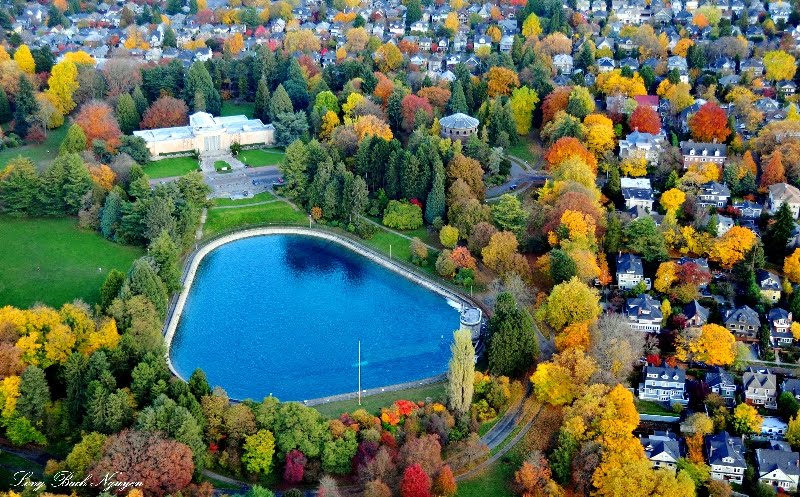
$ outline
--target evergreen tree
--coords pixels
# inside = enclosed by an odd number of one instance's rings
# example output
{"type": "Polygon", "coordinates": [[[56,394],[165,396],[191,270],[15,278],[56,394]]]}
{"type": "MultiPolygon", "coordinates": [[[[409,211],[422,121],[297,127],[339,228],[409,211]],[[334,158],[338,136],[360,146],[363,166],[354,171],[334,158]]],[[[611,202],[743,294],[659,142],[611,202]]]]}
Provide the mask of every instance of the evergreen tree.
{"type": "Polygon", "coordinates": [[[583,43],[583,45],[578,55],[577,60],[577,66],[585,70],[589,68],[594,64],[595,59],[590,45],[588,41],[583,43]]]}
{"type": "Polygon", "coordinates": [[[72,124],[68,129],[67,133],[60,146],[59,151],[59,155],[63,155],[73,153],[80,153],[87,149],[87,142],[85,134],[82,128],[77,124],[72,124]]]}
{"type": "Polygon", "coordinates": [[[103,310],[107,309],[118,295],[125,281],[125,274],[116,269],[112,269],[106,278],[101,288],[99,305],[103,310]]]}
{"type": "Polygon", "coordinates": [[[750,170],[739,180],[738,188],[736,194],[741,196],[749,194],[755,193],[757,188],[755,177],[750,170]]]}
{"type": "Polygon", "coordinates": [[[289,95],[282,84],[279,84],[271,98],[269,103],[270,115],[271,120],[275,122],[280,114],[293,113],[294,109],[291,99],[289,95]]]}
{"type": "Polygon", "coordinates": [[[171,16],[178,14],[181,10],[182,6],[182,0],[166,0],[166,13],[171,16]]]}
{"type": "Polygon", "coordinates": [[[15,126],[13,131],[22,138],[25,138],[38,111],[39,107],[34,95],[34,89],[29,79],[22,73],[19,78],[19,85],[15,103],[16,107],[14,115],[15,126]]]}
{"type": "Polygon", "coordinates": [[[64,160],[64,172],[63,197],[66,208],[65,213],[68,215],[76,215],[83,205],[84,197],[92,188],[92,178],[81,157],[75,153],[59,156],[56,160],[64,160]]]}
{"type": "Polygon", "coordinates": [[[421,176],[421,166],[420,159],[416,156],[406,151],[406,158],[402,166],[401,175],[401,189],[402,197],[408,199],[418,199],[425,194],[424,190],[424,186],[420,180],[421,176]]]}
{"type": "Polygon", "coordinates": [[[678,182],[678,175],[676,171],[672,170],[668,176],[664,186],[665,190],[665,191],[676,187],[678,182]]]}
{"type": "Polygon", "coordinates": [[[166,48],[177,48],[177,42],[176,35],[174,31],[171,27],[167,27],[164,33],[164,36],[162,42],[162,46],[166,48]]]}
{"type": "Polygon", "coordinates": [[[425,207],[425,218],[428,223],[432,224],[436,218],[444,218],[446,206],[445,183],[445,169],[440,163],[434,170],[433,185],[428,195],[425,207]]]}
{"type": "Polygon", "coordinates": [[[35,203],[40,184],[39,177],[34,163],[29,159],[21,156],[10,160],[0,180],[0,211],[22,214],[31,214],[35,212],[35,203]]]}
{"type": "Polygon", "coordinates": [[[718,229],[719,221],[717,213],[713,213],[709,218],[709,220],[704,230],[709,234],[715,237],[719,234],[718,229]]]}
{"type": "Polygon", "coordinates": [[[284,184],[281,190],[290,198],[301,203],[307,198],[307,185],[308,181],[307,170],[309,158],[306,145],[301,140],[296,140],[287,147],[284,158],[279,167],[284,179],[284,184]]]}
{"type": "Polygon", "coordinates": [[[559,249],[553,249],[550,253],[550,274],[554,285],[557,285],[563,282],[568,281],[577,274],[577,265],[573,259],[565,252],[559,249]]]}
{"type": "Polygon", "coordinates": [[[403,161],[405,156],[402,150],[396,149],[391,154],[386,173],[385,184],[384,190],[389,199],[398,199],[401,194],[401,186],[400,173],[401,175],[403,161]]]}
{"type": "Polygon", "coordinates": [[[44,420],[45,410],[49,405],[51,400],[49,387],[43,370],[36,366],[31,365],[27,367],[20,377],[19,392],[20,396],[17,400],[16,408],[16,412],[29,420],[34,426],[38,425],[44,420]]]}
{"type": "Polygon", "coordinates": [[[188,382],[189,389],[193,396],[199,401],[204,396],[211,395],[211,390],[205,374],[202,369],[197,368],[192,374],[188,382]]]}
{"type": "Polygon", "coordinates": [[[189,13],[193,15],[198,13],[198,5],[197,0],[189,0],[189,13]]]}
{"type": "Polygon", "coordinates": [[[191,67],[187,75],[185,93],[188,104],[190,108],[195,108],[194,100],[197,92],[201,92],[204,98],[206,112],[216,116],[220,114],[221,106],[221,99],[208,70],[203,62],[197,61],[191,67]]]}
{"type": "Polygon", "coordinates": [[[136,295],[141,295],[147,298],[155,307],[162,319],[166,313],[168,298],[167,290],[159,276],[152,258],[143,257],[134,261],[121,291],[121,296],[126,297],[136,295]]]}
{"type": "Polygon", "coordinates": [[[148,107],[148,102],[142,91],[142,87],[138,86],[137,85],[132,93],[133,102],[134,101],[137,113],[139,116],[143,116],[148,107]]]}
{"type": "Polygon", "coordinates": [[[140,121],[140,116],[138,115],[134,101],[131,95],[127,93],[123,93],[119,98],[116,107],[116,115],[119,126],[123,134],[130,135],[133,131],[137,129],[140,121]]]}
{"type": "Polygon", "coordinates": [[[305,112],[301,111],[297,112],[279,113],[273,123],[275,130],[275,141],[278,146],[286,146],[293,142],[306,136],[309,128],[305,112]]]}
{"type": "Polygon", "coordinates": [[[456,80],[453,85],[453,90],[447,105],[447,111],[449,114],[460,113],[468,113],[467,105],[463,87],[460,81],[456,80]]]}
{"type": "Polygon", "coordinates": [[[0,86],[0,124],[4,124],[8,122],[12,119],[13,115],[11,111],[9,102],[5,90],[0,86]]]}
{"type": "Polygon", "coordinates": [[[538,344],[531,317],[527,311],[518,306],[512,294],[504,292],[498,295],[495,307],[495,312],[489,322],[489,367],[491,374],[513,376],[526,370],[531,365],[538,355],[538,344]]]}
{"type": "Polygon", "coordinates": [[[779,209],[774,219],[767,232],[767,243],[765,244],[768,254],[776,260],[780,259],[785,255],[787,243],[793,231],[795,226],[793,217],[788,205],[785,201],[779,209]]]}
{"type": "Polygon", "coordinates": [[[607,190],[610,196],[614,198],[619,198],[621,191],[621,183],[619,167],[615,166],[611,166],[609,169],[609,177],[607,185],[607,190]]]}
{"type": "Polygon", "coordinates": [[[422,18],[422,8],[420,0],[409,0],[406,6],[406,25],[409,26],[422,18]]]}
{"type": "Polygon", "coordinates": [[[173,293],[181,288],[180,277],[181,279],[181,271],[179,259],[179,249],[167,231],[162,231],[160,235],[151,243],[149,253],[156,265],[158,274],[165,286],[168,293],[173,293]]]}
{"type": "Polygon", "coordinates": [[[622,235],[622,225],[619,217],[612,212],[609,214],[608,219],[607,228],[604,240],[604,245],[606,253],[614,255],[621,249],[622,235]]]}
{"type": "Polygon", "coordinates": [[[402,112],[402,105],[403,95],[400,90],[395,90],[389,97],[387,105],[387,117],[391,128],[396,133],[402,130],[403,117],[402,112]]]}
{"type": "Polygon", "coordinates": [[[739,182],[738,173],[737,169],[731,166],[726,166],[723,170],[723,181],[729,188],[733,192],[739,192],[739,182]]]}
{"type": "Polygon", "coordinates": [[[124,193],[119,186],[115,186],[106,197],[100,218],[100,231],[103,236],[110,240],[116,240],[116,234],[121,220],[123,199],[124,193]]]}
{"type": "Polygon", "coordinates": [[[262,120],[262,122],[266,123],[270,122],[270,94],[266,80],[263,76],[259,81],[255,95],[254,110],[254,118],[262,120]]]}

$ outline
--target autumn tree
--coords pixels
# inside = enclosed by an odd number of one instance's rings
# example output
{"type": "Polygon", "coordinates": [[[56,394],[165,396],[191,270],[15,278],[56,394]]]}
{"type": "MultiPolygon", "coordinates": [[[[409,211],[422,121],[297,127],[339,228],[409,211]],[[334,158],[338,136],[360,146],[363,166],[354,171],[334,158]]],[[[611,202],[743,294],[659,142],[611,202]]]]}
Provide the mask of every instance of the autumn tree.
{"type": "Polygon", "coordinates": [[[769,157],[770,158],[764,160],[764,164],[760,180],[760,191],[766,192],[769,186],[778,183],[786,182],[785,168],[783,162],[783,155],[780,149],[776,149],[769,157]]]}
{"type": "Polygon", "coordinates": [[[531,128],[533,112],[537,103],[539,102],[539,98],[536,92],[526,86],[522,86],[513,90],[511,98],[511,105],[517,132],[521,136],[527,136],[531,128]]]}
{"type": "Polygon", "coordinates": [[[717,142],[721,143],[725,141],[732,131],[728,127],[728,121],[727,116],[723,110],[716,104],[712,102],[708,102],[702,106],[699,111],[689,118],[688,124],[693,138],[700,142],[717,142]]]}
{"type": "Polygon", "coordinates": [[[419,464],[412,464],[406,468],[403,474],[400,486],[400,492],[402,497],[431,497],[431,484],[429,476],[425,472],[419,464]]]}
{"type": "Polygon", "coordinates": [[[545,97],[542,106],[542,123],[544,124],[553,120],[556,114],[560,111],[565,111],[567,107],[571,91],[571,87],[558,87],[545,97]]]}
{"type": "Polygon", "coordinates": [[[255,474],[269,474],[272,465],[272,461],[275,450],[275,440],[272,433],[267,430],[260,430],[254,434],[247,436],[243,445],[243,450],[242,461],[249,472],[255,474]]]}
{"type": "Polygon", "coordinates": [[[661,119],[657,112],[648,105],[638,105],[629,118],[629,128],[643,133],[658,134],[661,129],[661,119]]]}
{"type": "Polygon", "coordinates": [[[736,340],[728,329],[716,324],[705,324],[698,333],[695,329],[688,329],[678,339],[676,345],[677,349],[676,356],[683,361],[699,361],[713,366],[717,365],[724,366],[732,364],[736,357],[736,340]]]}
{"type": "Polygon", "coordinates": [[[86,137],[87,145],[91,145],[94,140],[103,140],[106,144],[109,150],[115,150],[119,145],[122,134],[116,119],[112,108],[107,103],[100,101],[92,101],[82,106],[80,111],[75,119],[75,123],[81,127],[86,137]]]}
{"type": "Polygon", "coordinates": [[[756,236],[753,231],[747,228],[739,226],[734,226],[726,233],[715,242],[709,254],[710,259],[720,263],[724,268],[730,268],[734,265],[743,260],[748,252],[752,249],[756,242],[756,236]]]}
{"type": "Polygon", "coordinates": [[[403,55],[398,47],[393,43],[385,43],[380,46],[376,52],[375,57],[375,61],[382,72],[392,71],[400,68],[403,62],[403,55]]]}
{"type": "Polygon", "coordinates": [[[538,37],[542,33],[542,29],[540,21],[538,17],[535,13],[531,12],[525,19],[522,26],[522,35],[527,39],[538,37]]]}
{"type": "Polygon", "coordinates": [[[571,324],[584,321],[592,321],[600,315],[599,296],[596,290],[590,287],[574,276],[570,281],[556,285],[548,297],[546,303],[540,310],[541,316],[550,326],[559,331],[571,324]]]}
{"type": "Polygon", "coordinates": [[[616,146],[616,136],[613,121],[604,115],[600,114],[591,114],[585,117],[583,124],[586,128],[586,142],[588,149],[598,157],[602,157],[607,153],[613,151],[616,146]]]}
{"type": "Polygon", "coordinates": [[[433,483],[432,489],[434,494],[438,497],[455,497],[457,490],[457,484],[452,471],[449,465],[445,465],[439,472],[433,483]]]}
{"type": "Polygon", "coordinates": [[[712,419],[704,413],[695,413],[688,417],[685,424],[685,438],[687,446],[689,460],[696,464],[701,464],[705,462],[703,454],[704,448],[703,444],[705,436],[714,432],[714,423],[712,419]]]}
{"type": "Polygon", "coordinates": [[[36,68],[33,56],[28,46],[24,44],[21,44],[14,53],[14,59],[22,71],[28,74],[34,74],[36,68]]]}
{"type": "Polygon", "coordinates": [[[668,212],[677,212],[680,207],[682,206],[685,201],[686,196],[684,192],[676,188],[673,188],[663,193],[660,199],[661,206],[668,212]]]}
{"type": "Polygon", "coordinates": [[[403,128],[408,131],[414,130],[418,114],[421,113],[425,115],[429,122],[433,117],[433,109],[429,102],[424,98],[413,94],[409,94],[402,98],[402,118],[403,128]]]}
{"type": "Polygon", "coordinates": [[[502,275],[514,273],[524,277],[528,275],[530,270],[526,259],[516,251],[519,244],[515,234],[507,231],[503,231],[493,234],[488,244],[482,251],[482,256],[484,264],[490,269],[502,275]]]}
{"type": "Polygon", "coordinates": [[[76,104],[72,97],[79,86],[77,81],[78,73],[76,65],[68,60],[65,60],[53,66],[48,83],[48,88],[45,92],[52,96],[57,107],[61,114],[66,116],[75,108],[76,104]]]}
{"type": "Polygon", "coordinates": [[[783,268],[784,275],[793,283],[800,283],[800,248],[798,248],[789,256],[785,258],[783,268]]]}
{"type": "Polygon", "coordinates": [[[510,69],[500,66],[495,66],[490,68],[487,74],[488,86],[488,95],[492,98],[499,96],[506,96],[511,95],[512,91],[520,86],[520,82],[516,72],[510,69]]]}
{"type": "Polygon", "coordinates": [[[763,60],[764,66],[766,70],[766,78],[771,81],[789,80],[793,79],[797,68],[795,58],[784,50],[775,50],[764,53],[763,60]]]}
{"type": "Polygon", "coordinates": [[[188,107],[184,101],[170,96],[162,96],[151,105],[144,114],[141,124],[142,129],[152,129],[173,127],[184,126],[188,124],[188,107]]]}
{"type": "Polygon", "coordinates": [[[571,348],[553,356],[551,361],[540,363],[531,377],[531,381],[538,400],[556,406],[568,405],[580,395],[597,369],[597,364],[580,349],[576,348],[571,348]]]}
{"type": "Polygon", "coordinates": [[[735,408],[733,412],[732,426],[737,434],[750,435],[760,432],[763,420],[763,419],[755,408],[745,403],[740,403],[735,408]]]}
{"type": "Polygon", "coordinates": [[[592,381],[604,383],[610,386],[620,383],[625,383],[639,358],[644,354],[645,342],[645,336],[637,330],[633,330],[624,317],[619,314],[603,314],[595,323],[590,326],[590,346],[587,352],[597,364],[598,368],[592,381]]]}

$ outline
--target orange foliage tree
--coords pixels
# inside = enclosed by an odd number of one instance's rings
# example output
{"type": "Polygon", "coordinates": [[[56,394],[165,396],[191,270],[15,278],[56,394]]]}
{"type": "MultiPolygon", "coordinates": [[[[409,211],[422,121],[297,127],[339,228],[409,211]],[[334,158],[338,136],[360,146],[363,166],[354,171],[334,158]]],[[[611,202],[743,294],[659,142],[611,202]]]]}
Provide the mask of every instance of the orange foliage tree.
{"type": "Polygon", "coordinates": [[[184,126],[188,124],[188,107],[184,101],[170,96],[163,96],[157,100],[145,111],[141,125],[141,129],[153,129],[171,127],[184,126]]]}
{"type": "Polygon", "coordinates": [[[573,137],[563,137],[556,141],[549,149],[545,155],[545,159],[548,164],[548,170],[552,170],[567,159],[577,157],[584,161],[595,173],[597,169],[597,161],[595,155],[588,150],[579,140],[573,137]]]}
{"type": "Polygon", "coordinates": [[[776,149],[769,158],[763,168],[759,186],[762,191],[766,191],[769,186],[773,184],[785,182],[786,181],[785,168],[783,164],[783,156],[780,149],[776,149]]]}
{"type": "Polygon", "coordinates": [[[450,259],[460,268],[476,269],[477,266],[475,258],[472,255],[467,247],[461,246],[454,248],[450,255],[450,259]]]}
{"type": "Polygon", "coordinates": [[[515,71],[499,66],[494,66],[489,70],[487,75],[488,81],[488,95],[491,97],[502,96],[506,96],[510,95],[514,88],[520,87],[520,82],[517,74],[515,71]]]}
{"type": "Polygon", "coordinates": [[[569,100],[569,96],[572,90],[572,87],[559,87],[552,91],[544,100],[542,106],[542,114],[543,112],[542,123],[544,124],[553,120],[557,112],[566,110],[569,100]]]}
{"type": "Polygon", "coordinates": [[[701,107],[699,111],[690,118],[688,123],[693,138],[698,141],[703,142],[710,142],[715,140],[720,143],[725,141],[732,131],[728,127],[728,122],[726,114],[716,103],[708,102],[701,107]]]}
{"type": "Polygon", "coordinates": [[[657,112],[648,105],[639,105],[631,115],[629,121],[629,125],[630,129],[638,129],[638,131],[645,133],[658,134],[661,129],[661,121],[657,112]]]}
{"type": "Polygon", "coordinates": [[[354,125],[354,130],[360,142],[360,140],[367,136],[377,136],[383,138],[384,140],[391,141],[393,137],[392,132],[388,124],[379,118],[373,115],[366,115],[358,118],[354,125]]]}
{"type": "Polygon", "coordinates": [[[82,129],[86,137],[87,148],[91,146],[93,140],[97,139],[104,140],[109,150],[115,150],[119,145],[122,134],[112,108],[107,103],[99,101],[93,101],[84,105],[77,116],[75,121],[82,129]]]}

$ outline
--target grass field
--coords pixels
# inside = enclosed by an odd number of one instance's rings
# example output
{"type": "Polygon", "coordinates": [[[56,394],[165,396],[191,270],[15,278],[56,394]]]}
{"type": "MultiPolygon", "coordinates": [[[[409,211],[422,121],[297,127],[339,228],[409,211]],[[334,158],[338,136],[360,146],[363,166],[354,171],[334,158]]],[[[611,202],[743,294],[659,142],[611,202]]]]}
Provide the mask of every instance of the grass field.
{"type": "Polygon", "coordinates": [[[47,139],[41,144],[35,145],[26,145],[0,151],[0,170],[2,170],[10,160],[20,155],[30,158],[41,170],[45,167],[57,156],[59,147],[65,136],[68,128],[66,124],[59,128],[48,131],[47,139]]]}
{"type": "Polygon", "coordinates": [[[192,157],[174,157],[148,163],[144,168],[145,173],[152,179],[180,176],[199,169],[198,161],[192,157]]]}
{"type": "Polygon", "coordinates": [[[526,139],[521,139],[519,143],[513,146],[508,149],[508,155],[518,158],[529,163],[533,163],[537,160],[530,148],[530,144],[526,139]]]}
{"type": "Polygon", "coordinates": [[[254,150],[242,150],[239,154],[238,159],[245,164],[253,167],[257,167],[278,165],[284,159],[284,153],[278,150],[252,149],[254,150]]]}
{"type": "Polygon", "coordinates": [[[19,471],[32,472],[33,476],[30,480],[37,481],[41,481],[43,472],[43,468],[37,464],[21,457],[6,452],[0,451],[0,488],[5,489],[9,489],[18,479],[13,475],[19,471]]]}
{"type": "Polygon", "coordinates": [[[670,416],[678,416],[675,412],[670,409],[666,408],[659,403],[645,400],[637,400],[636,403],[638,412],[645,414],[661,415],[670,416]]]}
{"type": "Polygon", "coordinates": [[[211,200],[214,207],[233,206],[243,206],[268,201],[275,199],[274,195],[269,192],[263,192],[251,197],[234,200],[227,198],[220,198],[211,200]]]}
{"type": "Polygon", "coordinates": [[[222,103],[221,112],[221,116],[226,116],[245,115],[249,118],[253,118],[254,104],[245,102],[241,103],[229,100],[222,103]]]}
{"type": "Polygon", "coordinates": [[[235,209],[209,209],[204,229],[204,236],[212,236],[220,232],[241,226],[271,223],[293,225],[305,225],[309,222],[306,214],[300,211],[296,211],[287,202],[273,202],[273,203],[251,206],[245,206],[235,209]]]}
{"type": "Polygon", "coordinates": [[[231,167],[229,163],[225,161],[221,160],[217,160],[214,164],[215,169],[217,172],[230,171],[231,167]]]}
{"type": "Polygon", "coordinates": [[[373,414],[377,414],[382,407],[388,407],[395,401],[401,399],[416,401],[424,401],[428,398],[431,398],[433,402],[444,402],[446,399],[446,382],[440,382],[438,383],[391,392],[378,394],[366,397],[362,397],[362,405],[358,406],[357,399],[333,402],[316,406],[313,407],[324,415],[330,418],[337,418],[341,414],[347,412],[351,413],[358,409],[363,409],[373,414]]]}
{"type": "Polygon", "coordinates": [[[133,260],[144,254],[140,248],[116,244],[102,238],[98,233],[78,229],[76,220],[67,218],[21,219],[0,215],[0,238],[3,242],[3,257],[0,263],[0,306],[8,304],[20,307],[28,307],[37,302],[58,306],[78,298],[94,304],[98,299],[100,287],[112,268],[127,272],[133,260]]]}

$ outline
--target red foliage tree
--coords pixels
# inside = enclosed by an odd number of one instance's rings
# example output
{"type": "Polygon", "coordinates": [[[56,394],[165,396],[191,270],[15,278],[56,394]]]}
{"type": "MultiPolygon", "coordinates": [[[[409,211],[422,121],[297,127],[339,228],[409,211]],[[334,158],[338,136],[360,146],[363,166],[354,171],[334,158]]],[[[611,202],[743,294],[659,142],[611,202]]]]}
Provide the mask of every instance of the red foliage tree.
{"type": "Polygon", "coordinates": [[[644,133],[658,134],[661,129],[661,121],[657,112],[648,105],[639,105],[630,116],[629,123],[629,128],[632,130],[637,130],[644,133]]]}
{"type": "Polygon", "coordinates": [[[80,111],[75,120],[75,121],[82,129],[86,137],[87,148],[91,147],[93,140],[98,139],[105,141],[109,150],[115,150],[119,145],[122,134],[112,108],[107,103],[100,101],[92,101],[82,106],[80,111]]]}
{"type": "Polygon", "coordinates": [[[162,96],[151,105],[145,112],[141,124],[142,129],[151,129],[184,126],[188,124],[188,107],[184,101],[170,96],[162,96]]]}
{"type": "Polygon", "coordinates": [[[657,354],[649,354],[646,358],[647,363],[652,366],[656,366],[657,367],[661,365],[662,361],[661,357],[657,354]]]}
{"type": "Polygon", "coordinates": [[[286,482],[295,483],[302,481],[304,474],[305,466],[307,459],[303,453],[296,449],[292,449],[286,456],[286,462],[284,470],[284,475],[283,477],[286,482]]]}
{"type": "Polygon", "coordinates": [[[441,449],[441,445],[439,441],[438,435],[428,434],[407,440],[400,450],[401,467],[406,467],[414,465],[418,465],[427,474],[435,474],[442,468],[441,449]]]}
{"type": "Polygon", "coordinates": [[[548,211],[546,223],[539,233],[545,236],[551,231],[555,231],[561,224],[561,217],[566,210],[571,210],[580,212],[593,218],[595,222],[595,234],[599,239],[605,231],[604,222],[606,214],[604,210],[599,206],[597,202],[586,193],[581,191],[567,191],[558,198],[552,210],[548,211]]]}
{"type": "Polygon", "coordinates": [[[457,485],[451,469],[449,465],[447,465],[442,468],[434,482],[433,487],[434,494],[437,496],[446,497],[454,497],[457,491],[457,485]]]}
{"type": "Polygon", "coordinates": [[[579,140],[573,137],[564,137],[559,139],[550,147],[545,155],[545,159],[548,164],[548,169],[551,169],[567,159],[577,157],[585,161],[595,172],[597,168],[597,161],[595,155],[588,150],[579,140]]]}
{"type": "Polygon", "coordinates": [[[566,110],[569,100],[569,96],[572,90],[572,87],[559,87],[552,91],[544,100],[542,104],[542,110],[543,116],[542,121],[543,125],[553,120],[554,117],[557,112],[562,110],[566,110]]]}
{"type": "Polygon", "coordinates": [[[410,131],[414,129],[416,115],[419,110],[421,110],[427,114],[429,119],[433,117],[433,109],[427,99],[412,94],[408,94],[402,100],[403,129],[410,131]]]}
{"type": "Polygon", "coordinates": [[[703,284],[708,284],[711,280],[711,273],[694,262],[686,262],[678,267],[676,274],[679,281],[686,284],[690,284],[696,286],[703,284]]]}
{"type": "Polygon", "coordinates": [[[760,187],[764,192],[771,184],[781,183],[786,181],[785,168],[783,164],[783,159],[782,152],[777,148],[768,159],[762,162],[763,166],[761,179],[760,182],[760,187]]]}
{"type": "Polygon", "coordinates": [[[43,128],[38,125],[33,125],[29,130],[25,137],[25,141],[29,143],[42,144],[46,139],[46,135],[43,128]]]}
{"type": "Polygon", "coordinates": [[[413,464],[407,468],[404,472],[401,483],[401,497],[431,497],[431,484],[429,476],[425,472],[418,464],[413,464]]]}
{"type": "Polygon", "coordinates": [[[720,143],[725,141],[732,131],[728,127],[728,120],[724,111],[716,104],[709,102],[700,108],[700,110],[690,118],[688,122],[692,137],[696,140],[702,142],[711,142],[715,140],[720,143]]]}
{"type": "MultiPolygon", "coordinates": [[[[158,497],[179,492],[191,482],[194,469],[191,449],[182,443],[172,440],[165,439],[156,433],[125,430],[108,438],[104,444],[102,457],[91,470],[93,484],[100,484],[105,474],[114,474],[114,480],[121,482],[142,482],[141,490],[146,494],[158,497]]],[[[117,487],[116,492],[121,495],[129,490],[117,487]]]]}
{"type": "Polygon", "coordinates": [[[476,269],[476,260],[471,254],[468,248],[463,246],[459,246],[454,248],[450,256],[451,260],[460,268],[476,269]]]}

